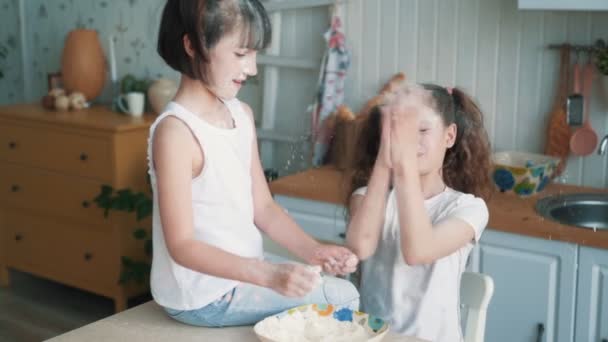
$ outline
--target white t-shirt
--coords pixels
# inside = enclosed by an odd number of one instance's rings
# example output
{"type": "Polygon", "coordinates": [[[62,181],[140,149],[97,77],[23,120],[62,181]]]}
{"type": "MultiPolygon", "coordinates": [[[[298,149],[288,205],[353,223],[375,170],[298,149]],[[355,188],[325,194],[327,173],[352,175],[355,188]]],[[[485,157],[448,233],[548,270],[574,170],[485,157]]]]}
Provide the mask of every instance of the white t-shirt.
{"type": "Polygon", "coordinates": [[[162,306],[178,310],[191,310],[201,308],[214,301],[237,285],[237,281],[200,273],[177,264],[167,250],[159,211],[156,173],[154,167],[152,149],[152,138],[158,123],[168,116],[175,116],[188,126],[204,153],[204,165],[200,175],[191,180],[194,238],[243,257],[263,258],[262,236],[254,223],[254,217],[251,170],[253,135],[253,122],[244,111],[238,98],[224,102],[231,114],[235,124],[235,129],[224,129],[213,126],[177,103],[171,101],[165,110],[150,127],[150,137],[148,149],[149,172],[153,193],[153,257],[151,271],[151,290],[154,300],[162,306]]]}
{"type": "MultiPolygon", "coordinates": [[[[436,342],[452,342],[463,341],[460,325],[460,278],[465,269],[468,257],[474,243],[478,242],[488,221],[488,209],[483,199],[456,191],[447,187],[443,192],[425,201],[425,207],[433,225],[450,218],[458,218],[470,224],[476,232],[474,240],[453,253],[430,264],[411,266],[405,263],[401,249],[396,195],[394,190],[389,191],[383,230],[375,254],[362,264],[361,286],[360,290],[362,310],[382,318],[390,323],[392,332],[412,336],[436,342]]],[[[365,195],[367,188],[363,187],[354,192],[354,195],[365,195]]]]}

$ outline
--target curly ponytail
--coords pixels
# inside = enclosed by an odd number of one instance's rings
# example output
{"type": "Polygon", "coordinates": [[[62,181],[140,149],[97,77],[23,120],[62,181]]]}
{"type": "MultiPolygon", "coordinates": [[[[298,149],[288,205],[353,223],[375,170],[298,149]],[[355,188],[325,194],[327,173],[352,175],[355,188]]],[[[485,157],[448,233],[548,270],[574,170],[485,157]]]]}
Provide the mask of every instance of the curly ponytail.
{"type": "Polygon", "coordinates": [[[483,124],[483,114],[473,100],[458,88],[448,89],[432,84],[423,84],[423,87],[431,92],[435,108],[442,117],[445,125],[456,124],[457,128],[457,135],[454,145],[446,151],[442,168],[444,182],[452,188],[466,193],[470,193],[482,198],[488,200],[492,193],[491,168],[491,151],[488,136],[483,124]]]}
{"type": "Polygon", "coordinates": [[[360,127],[357,135],[356,146],[356,151],[350,172],[347,178],[348,182],[346,189],[344,200],[345,207],[349,208],[350,199],[353,192],[360,187],[366,186],[369,181],[379,151],[381,136],[381,113],[379,105],[375,105],[371,109],[369,113],[363,117],[358,117],[360,127]]]}
{"type": "MultiPolygon", "coordinates": [[[[422,84],[421,86],[431,93],[430,105],[442,118],[444,125],[457,124],[457,134],[454,145],[445,152],[442,168],[442,176],[444,181],[449,187],[462,192],[469,193],[486,200],[490,198],[493,188],[491,177],[491,151],[488,136],[483,124],[483,115],[479,108],[469,96],[457,88],[449,89],[433,84],[422,84]]],[[[358,188],[367,185],[378,153],[381,136],[381,113],[379,107],[375,106],[368,115],[356,118],[361,120],[356,149],[357,153],[353,162],[343,204],[348,208],[351,194],[358,188]]]]}

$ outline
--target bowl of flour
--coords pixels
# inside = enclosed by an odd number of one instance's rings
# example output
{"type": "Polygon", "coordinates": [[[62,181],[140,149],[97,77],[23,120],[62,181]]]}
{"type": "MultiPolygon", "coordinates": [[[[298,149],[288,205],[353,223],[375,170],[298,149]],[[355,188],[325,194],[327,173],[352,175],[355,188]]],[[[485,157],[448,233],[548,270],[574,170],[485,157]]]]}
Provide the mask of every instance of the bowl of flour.
{"type": "Polygon", "coordinates": [[[382,340],[388,331],[388,324],[381,319],[361,312],[342,307],[325,304],[310,304],[294,308],[273,316],[269,316],[255,325],[254,330],[259,340],[263,342],[377,342],[382,340]]]}

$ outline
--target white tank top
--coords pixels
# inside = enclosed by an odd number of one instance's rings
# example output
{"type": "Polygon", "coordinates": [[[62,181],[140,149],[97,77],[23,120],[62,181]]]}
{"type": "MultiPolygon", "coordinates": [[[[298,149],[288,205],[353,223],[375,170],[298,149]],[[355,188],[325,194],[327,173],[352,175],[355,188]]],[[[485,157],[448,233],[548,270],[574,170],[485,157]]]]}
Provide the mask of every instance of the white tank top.
{"type": "Polygon", "coordinates": [[[148,147],[149,172],[153,194],[153,257],[151,273],[151,293],[156,302],[162,306],[178,310],[189,310],[201,308],[214,301],[237,285],[237,281],[217,277],[191,270],[176,263],[169,254],[165,242],[158,204],[158,191],[152,152],[152,138],[159,122],[170,115],[179,119],[187,125],[200,145],[204,156],[204,165],[201,173],[191,180],[194,230],[194,238],[243,257],[263,258],[262,236],[254,223],[251,171],[251,160],[253,132],[253,123],[243,109],[238,99],[225,101],[235,123],[235,129],[224,129],[213,126],[175,102],[170,102],[163,113],[157,118],[150,128],[148,147]]]}

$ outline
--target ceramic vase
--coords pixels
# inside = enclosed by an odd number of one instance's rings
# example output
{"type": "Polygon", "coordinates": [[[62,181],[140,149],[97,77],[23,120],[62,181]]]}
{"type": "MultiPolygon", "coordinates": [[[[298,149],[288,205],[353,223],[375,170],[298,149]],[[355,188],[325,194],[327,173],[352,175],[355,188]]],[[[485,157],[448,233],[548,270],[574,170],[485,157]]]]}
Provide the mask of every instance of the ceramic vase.
{"type": "Polygon", "coordinates": [[[61,66],[62,82],[66,92],[71,93],[77,91],[83,93],[89,102],[100,95],[104,86],[106,75],[106,67],[105,58],[96,30],[77,29],[69,32],[65,40],[61,61],[61,66]]]}
{"type": "Polygon", "coordinates": [[[172,100],[176,93],[178,88],[175,82],[171,80],[162,78],[153,82],[148,89],[147,95],[151,106],[154,113],[159,114],[163,111],[167,104],[172,100]]]}

